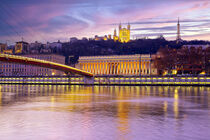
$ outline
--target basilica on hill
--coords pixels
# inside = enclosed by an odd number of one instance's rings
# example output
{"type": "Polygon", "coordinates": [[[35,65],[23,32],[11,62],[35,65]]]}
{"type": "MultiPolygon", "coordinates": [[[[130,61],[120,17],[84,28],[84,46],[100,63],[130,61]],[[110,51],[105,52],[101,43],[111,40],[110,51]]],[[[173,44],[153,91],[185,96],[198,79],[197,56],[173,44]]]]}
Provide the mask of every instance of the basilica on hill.
{"type": "Polygon", "coordinates": [[[123,28],[121,24],[120,22],[119,27],[119,32],[117,36],[117,31],[115,28],[114,33],[112,36],[110,33],[107,37],[107,35],[101,37],[96,35],[94,39],[97,41],[104,40],[104,41],[113,39],[116,43],[116,41],[118,41],[122,43],[126,43],[130,41],[130,30],[131,28],[129,23],[128,22],[127,28],[123,28]],[[113,38],[112,37],[113,35],[113,38]]]}
{"type": "Polygon", "coordinates": [[[115,28],[113,37],[114,41],[118,41],[122,43],[126,43],[130,41],[130,24],[127,25],[127,28],[122,28],[122,26],[120,23],[119,28],[119,36],[117,36],[117,33],[115,28]]]}

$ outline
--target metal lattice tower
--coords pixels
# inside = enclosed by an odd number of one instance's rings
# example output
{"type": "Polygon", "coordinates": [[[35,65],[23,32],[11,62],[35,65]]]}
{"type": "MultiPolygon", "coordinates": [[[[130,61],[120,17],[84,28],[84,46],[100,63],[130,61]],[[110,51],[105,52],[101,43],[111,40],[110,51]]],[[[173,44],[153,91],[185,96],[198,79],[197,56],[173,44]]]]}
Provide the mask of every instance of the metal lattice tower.
{"type": "Polygon", "coordinates": [[[178,17],[177,30],[177,39],[176,37],[177,43],[180,41],[181,41],[180,28],[179,18],[178,17]]]}

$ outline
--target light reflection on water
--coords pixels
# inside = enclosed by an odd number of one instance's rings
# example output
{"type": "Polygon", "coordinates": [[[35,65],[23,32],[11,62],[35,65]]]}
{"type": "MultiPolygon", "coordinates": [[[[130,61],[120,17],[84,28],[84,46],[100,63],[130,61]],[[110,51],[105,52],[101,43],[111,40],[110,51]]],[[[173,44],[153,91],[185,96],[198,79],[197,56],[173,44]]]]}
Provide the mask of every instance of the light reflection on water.
{"type": "Polygon", "coordinates": [[[152,140],[160,139],[167,140],[175,140],[180,139],[185,140],[204,139],[208,140],[210,136],[209,132],[210,130],[210,87],[163,87],[159,86],[155,87],[115,87],[97,86],[93,87],[83,86],[69,86],[59,85],[55,86],[49,85],[0,85],[0,139],[51,139],[73,139],[96,140],[101,139],[110,140],[114,139],[125,140],[137,139],[152,140]]]}

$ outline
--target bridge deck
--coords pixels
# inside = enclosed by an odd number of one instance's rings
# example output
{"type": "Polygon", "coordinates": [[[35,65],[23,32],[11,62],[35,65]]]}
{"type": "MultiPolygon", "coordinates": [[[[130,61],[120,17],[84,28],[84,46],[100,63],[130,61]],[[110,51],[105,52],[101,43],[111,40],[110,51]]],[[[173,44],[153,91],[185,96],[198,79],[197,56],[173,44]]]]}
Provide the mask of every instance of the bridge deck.
{"type": "Polygon", "coordinates": [[[85,76],[92,77],[93,77],[93,74],[89,72],[84,71],[79,69],[77,69],[73,67],[71,67],[67,65],[57,63],[49,61],[43,60],[27,57],[14,55],[4,54],[0,54],[0,61],[12,63],[17,63],[27,65],[31,65],[36,66],[49,68],[58,70],[63,71],[67,73],[73,73],[85,76]]]}

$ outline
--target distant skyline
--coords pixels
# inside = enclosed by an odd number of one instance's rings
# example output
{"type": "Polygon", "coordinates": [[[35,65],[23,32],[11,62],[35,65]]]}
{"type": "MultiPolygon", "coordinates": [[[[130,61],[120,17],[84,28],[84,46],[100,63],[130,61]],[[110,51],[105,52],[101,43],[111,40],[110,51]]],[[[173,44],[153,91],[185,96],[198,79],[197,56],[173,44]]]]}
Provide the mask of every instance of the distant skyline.
{"type": "Polygon", "coordinates": [[[114,29],[118,29],[118,24],[121,23],[126,27],[128,22],[131,24],[131,39],[147,37],[152,38],[162,35],[167,39],[172,40],[176,40],[177,21],[179,16],[181,27],[181,35],[182,39],[189,40],[197,39],[202,40],[210,40],[210,4],[209,0],[113,0],[111,1],[97,0],[24,0],[0,0],[0,43],[7,43],[11,44],[24,38],[24,41],[31,42],[37,41],[45,43],[48,41],[51,42],[59,40],[64,41],[69,41],[69,38],[74,37],[81,38],[83,37],[92,38],[96,35],[100,36],[109,34],[113,35],[114,29]]]}

